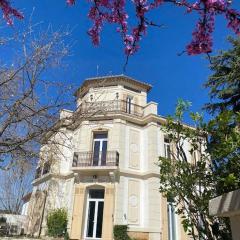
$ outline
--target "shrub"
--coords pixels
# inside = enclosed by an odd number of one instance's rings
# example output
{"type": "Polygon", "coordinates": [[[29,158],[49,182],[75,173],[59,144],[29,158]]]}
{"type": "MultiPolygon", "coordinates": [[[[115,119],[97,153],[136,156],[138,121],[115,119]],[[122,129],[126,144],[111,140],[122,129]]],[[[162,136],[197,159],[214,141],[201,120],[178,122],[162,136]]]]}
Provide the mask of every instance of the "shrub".
{"type": "Polygon", "coordinates": [[[127,225],[115,225],[114,228],[114,239],[117,240],[131,240],[131,239],[128,235],[127,233],[128,227],[127,225]]]}
{"type": "Polygon", "coordinates": [[[64,240],[69,240],[69,238],[70,240],[69,235],[67,231],[64,236],[64,240]]]}
{"type": "Polygon", "coordinates": [[[67,212],[65,209],[61,208],[53,210],[48,214],[47,219],[47,221],[48,235],[54,237],[62,237],[66,235],[67,233],[67,221],[68,223],[67,216],[67,212]]]}
{"type": "Polygon", "coordinates": [[[2,216],[0,218],[0,223],[6,223],[7,222],[7,218],[2,216]]]}

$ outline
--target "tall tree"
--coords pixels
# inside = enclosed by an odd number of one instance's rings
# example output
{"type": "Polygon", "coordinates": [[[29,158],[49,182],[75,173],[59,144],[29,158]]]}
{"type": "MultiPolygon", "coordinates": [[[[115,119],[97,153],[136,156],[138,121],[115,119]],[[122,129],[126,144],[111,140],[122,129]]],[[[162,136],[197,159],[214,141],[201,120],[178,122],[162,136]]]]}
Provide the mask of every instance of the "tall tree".
{"type": "Polygon", "coordinates": [[[216,186],[217,190],[217,194],[221,194],[227,192],[240,188],[240,124],[240,70],[240,38],[234,39],[229,37],[229,40],[232,46],[229,50],[220,52],[218,56],[211,57],[211,69],[213,73],[205,85],[209,90],[210,97],[212,101],[204,107],[215,117],[208,123],[209,141],[208,150],[211,155],[212,161],[214,165],[214,173],[217,178],[217,182],[216,186]]]}
{"type": "Polygon", "coordinates": [[[16,34],[11,38],[4,39],[0,45],[1,56],[6,56],[0,59],[0,169],[8,169],[18,161],[24,159],[32,162],[38,157],[39,143],[41,143],[46,132],[57,130],[59,127],[55,124],[58,119],[59,111],[70,103],[68,93],[72,91],[71,87],[55,81],[54,76],[54,72],[64,67],[64,60],[69,54],[69,44],[66,44],[65,40],[69,35],[69,31],[53,31],[51,27],[44,31],[40,31],[40,25],[34,26],[30,24],[22,31],[16,34]]]}
{"type": "Polygon", "coordinates": [[[235,39],[229,38],[230,43],[232,44],[232,48],[226,51],[221,51],[219,55],[211,57],[211,62],[210,69],[214,72],[206,83],[204,87],[209,88],[209,93],[210,97],[213,102],[208,103],[206,106],[207,110],[212,113],[217,113],[229,110],[235,113],[240,112],[240,50],[240,38],[235,39]]]}
{"type": "Polygon", "coordinates": [[[195,240],[202,239],[214,240],[219,239],[226,240],[231,239],[229,227],[223,221],[208,215],[208,203],[210,199],[216,196],[215,189],[215,176],[212,172],[212,166],[209,153],[206,151],[208,139],[207,129],[207,125],[203,123],[201,115],[197,113],[190,113],[190,116],[195,123],[195,128],[187,126],[183,123],[183,114],[187,112],[189,113],[189,103],[180,100],[177,106],[175,116],[168,118],[167,125],[163,127],[167,134],[170,142],[169,154],[168,157],[160,157],[159,163],[160,169],[160,191],[168,200],[171,204],[175,206],[176,213],[181,217],[184,230],[195,240]]]}
{"type": "Polygon", "coordinates": [[[207,123],[203,124],[199,115],[191,114],[192,118],[195,121],[196,129],[186,128],[182,122],[183,112],[188,109],[188,104],[181,102],[178,105],[174,118],[170,118],[167,125],[167,132],[172,132],[169,136],[176,149],[172,149],[171,159],[160,158],[160,175],[161,185],[160,190],[167,198],[172,198],[177,209],[177,213],[183,216],[183,226],[195,239],[200,236],[204,239],[231,239],[229,225],[226,219],[221,220],[208,216],[208,201],[212,198],[227,192],[240,188],[240,132],[239,125],[240,121],[239,102],[240,91],[239,84],[239,71],[240,43],[239,39],[230,39],[233,48],[218,55],[211,58],[211,68],[213,72],[205,86],[210,88],[210,96],[212,101],[204,107],[212,114],[213,118],[207,123]],[[197,150],[199,159],[193,167],[186,157],[189,152],[192,153],[197,150]],[[187,152],[183,147],[185,139],[193,146],[187,152]],[[203,149],[203,151],[199,151],[199,147],[203,149]],[[193,231],[197,228],[197,232],[193,231]]]}
{"type": "MultiPolygon", "coordinates": [[[[71,49],[70,31],[53,31],[51,26],[42,32],[41,25],[35,24],[36,25],[29,24],[24,30],[14,34],[13,38],[2,38],[2,44],[0,44],[0,51],[5,57],[0,59],[0,169],[7,170],[23,159],[32,163],[37,161],[39,154],[40,146],[48,146],[43,155],[49,155],[49,157],[39,156],[43,161],[42,164],[49,158],[55,157],[54,162],[59,154],[63,154],[61,147],[70,147],[71,143],[67,144],[68,138],[65,129],[70,126],[75,127],[83,120],[95,114],[99,109],[92,108],[91,111],[84,111],[84,107],[79,107],[75,110],[75,104],[73,100],[73,93],[74,89],[69,83],[65,84],[58,80],[59,74],[54,74],[58,72],[62,73],[63,69],[69,69],[65,64],[65,60],[69,55],[70,47],[71,49]],[[62,111],[63,108],[74,109],[75,111],[62,111]]],[[[94,101],[85,104],[90,108],[94,105],[94,101]]],[[[104,81],[98,84],[103,85],[104,81]]]]}
{"type": "Polygon", "coordinates": [[[233,111],[224,111],[218,115],[208,123],[208,127],[209,139],[207,150],[211,156],[211,160],[213,165],[213,173],[215,176],[216,181],[215,185],[216,191],[216,195],[220,195],[224,193],[232,191],[240,188],[240,131],[239,126],[236,126],[236,123],[240,123],[240,113],[233,113],[233,111]]]}

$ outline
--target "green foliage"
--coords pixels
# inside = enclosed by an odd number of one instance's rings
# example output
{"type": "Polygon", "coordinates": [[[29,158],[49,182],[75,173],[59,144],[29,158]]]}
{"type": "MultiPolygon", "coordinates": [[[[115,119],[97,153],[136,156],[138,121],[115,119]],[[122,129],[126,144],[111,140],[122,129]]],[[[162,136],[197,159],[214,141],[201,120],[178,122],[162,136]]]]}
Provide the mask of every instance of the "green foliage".
{"type": "Polygon", "coordinates": [[[70,238],[68,232],[66,232],[64,236],[64,240],[69,240],[70,238]]]}
{"type": "Polygon", "coordinates": [[[160,191],[167,197],[173,198],[177,213],[182,215],[182,224],[185,231],[195,239],[231,239],[230,229],[229,224],[226,219],[212,217],[208,215],[208,202],[212,198],[227,192],[235,190],[240,188],[240,70],[240,38],[234,40],[230,38],[232,49],[225,51],[221,51],[219,55],[211,57],[211,65],[210,67],[213,72],[205,86],[210,89],[209,94],[212,101],[204,107],[211,113],[213,117],[208,123],[203,123],[203,118],[201,114],[197,113],[188,113],[195,124],[195,129],[187,127],[182,123],[182,119],[185,112],[188,112],[190,103],[180,100],[177,105],[175,115],[169,118],[165,129],[171,141],[172,146],[170,155],[171,159],[161,157],[159,161],[160,169],[160,191]],[[194,153],[198,155],[198,160],[193,164],[188,161],[187,155],[194,153]],[[183,148],[184,142],[189,142],[192,148],[187,151],[183,148]]]}
{"type": "Polygon", "coordinates": [[[228,227],[220,220],[208,215],[208,204],[210,199],[216,196],[215,186],[217,179],[215,174],[213,174],[213,167],[210,160],[211,159],[208,151],[206,151],[208,144],[208,136],[207,132],[208,128],[207,124],[203,123],[201,114],[189,112],[189,104],[184,104],[181,99],[178,106],[177,106],[175,115],[168,119],[166,126],[163,127],[163,131],[165,131],[169,138],[171,146],[170,159],[161,156],[159,160],[160,172],[160,192],[169,199],[174,199],[173,203],[176,209],[176,213],[181,215],[183,228],[194,239],[206,239],[210,240],[219,239],[231,239],[229,234],[228,227]],[[195,128],[187,127],[182,121],[183,115],[188,112],[195,124],[195,128]],[[213,233],[213,226],[219,230],[213,233]],[[187,142],[190,145],[188,149],[185,148],[187,142]]]}
{"type": "Polygon", "coordinates": [[[240,188],[240,130],[239,126],[240,120],[240,44],[240,38],[235,39],[229,38],[230,43],[232,44],[232,48],[226,51],[221,51],[219,55],[211,57],[211,70],[214,72],[204,86],[210,88],[210,96],[212,101],[206,105],[206,109],[211,113],[215,114],[213,119],[208,124],[209,139],[208,150],[211,155],[211,158],[214,165],[214,173],[217,179],[216,190],[218,195],[240,188]]]}
{"type": "Polygon", "coordinates": [[[210,67],[213,72],[208,81],[206,82],[205,87],[210,88],[209,94],[210,94],[211,99],[215,101],[206,105],[206,109],[213,113],[227,111],[240,112],[240,70],[239,72],[240,66],[240,38],[237,39],[229,38],[229,41],[232,45],[232,49],[225,51],[221,51],[219,55],[211,57],[211,63],[210,67]]]}
{"type": "Polygon", "coordinates": [[[175,115],[176,119],[180,119],[178,120],[182,119],[184,112],[188,110],[191,105],[191,102],[187,101],[185,101],[182,99],[178,99],[178,103],[175,110],[175,115]]]}
{"type": "Polygon", "coordinates": [[[7,221],[8,220],[4,217],[0,217],[0,223],[6,223],[7,221]]]}
{"type": "Polygon", "coordinates": [[[208,150],[211,155],[211,157],[214,168],[213,174],[214,174],[217,180],[216,186],[216,190],[217,196],[227,192],[235,190],[240,188],[240,136],[239,127],[236,123],[240,123],[240,113],[235,113],[232,111],[224,111],[217,116],[209,122],[208,126],[209,138],[208,150]]]}
{"type": "Polygon", "coordinates": [[[65,209],[61,208],[53,210],[48,214],[47,219],[48,235],[54,237],[60,237],[67,236],[67,221],[68,223],[67,216],[67,212],[65,209]]]}
{"type": "Polygon", "coordinates": [[[127,225],[115,225],[114,228],[113,233],[114,231],[114,239],[117,240],[131,240],[131,239],[128,235],[127,233],[128,227],[127,225]]]}

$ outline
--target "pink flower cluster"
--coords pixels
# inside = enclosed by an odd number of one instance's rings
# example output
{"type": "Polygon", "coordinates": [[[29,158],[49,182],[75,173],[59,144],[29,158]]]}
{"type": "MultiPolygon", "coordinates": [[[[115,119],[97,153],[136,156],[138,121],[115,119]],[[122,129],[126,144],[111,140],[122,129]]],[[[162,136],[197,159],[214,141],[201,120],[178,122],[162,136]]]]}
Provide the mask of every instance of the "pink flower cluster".
{"type": "MultiPolygon", "coordinates": [[[[208,53],[212,51],[213,42],[212,38],[212,34],[214,30],[215,22],[215,17],[218,15],[223,15],[227,19],[229,28],[233,30],[236,34],[240,34],[240,12],[231,8],[232,3],[228,0],[195,0],[193,3],[193,0],[131,0],[130,3],[133,7],[136,23],[133,27],[128,21],[129,16],[126,10],[126,0],[88,0],[90,7],[88,15],[89,19],[94,23],[88,32],[92,40],[93,44],[98,45],[100,42],[100,38],[101,32],[105,24],[113,24],[117,25],[117,30],[121,35],[125,48],[125,52],[127,56],[134,54],[139,48],[141,39],[146,34],[149,26],[159,26],[148,19],[148,13],[152,10],[157,8],[166,3],[171,3],[177,7],[182,7],[186,9],[186,13],[189,14],[193,12],[198,14],[199,18],[194,29],[191,42],[186,47],[186,52],[190,55],[194,55],[204,53],[208,53]]],[[[23,15],[17,10],[12,7],[9,0],[0,0],[0,8],[7,23],[11,25],[13,17],[22,19],[23,15]]],[[[68,5],[71,6],[75,4],[77,0],[65,0],[68,5]]]]}
{"type": "Polygon", "coordinates": [[[192,35],[192,41],[188,44],[186,48],[189,55],[194,55],[204,53],[210,53],[212,50],[213,42],[212,38],[212,34],[214,30],[215,22],[215,16],[219,14],[225,15],[228,20],[228,27],[232,28],[237,34],[240,33],[236,30],[240,28],[240,19],[239,14],[237,11],[230,9],[230,2],[225,0],[197,0],[194,4],[190,5],[184,0],[182,5],[187,6],[187,13],[194,11],[198,13],[200,17],[198,21],[195,29],[192,35]],[[232,15],[229,13],[233,11],[235,12],[232,15]]]}
{"type": "Polygon", "coordinates": [[[2,10],[3,14],[3,18],[6,20],[7,24],[12,25],[13,23],[13,21],[12,16],[17,18],[19,19],[23,19],[23,17],[22,13],[12,7],[11,6],[9,1],[7,0],[0,0],[0,9],[2,10]]]}
{"type": "Polygon", "coordinates": [[[172,3],[174,6],[187,8],[186,9],[187,14],[194,12],[199,15],[199,19],[193,32],[191,42],[186,47],[186,52],[190,55],[194,55],[204,53],[208,53],[212,51],[213,42],[212,38],[212,34],[214,30],[215,22],[215,16],[220,15],[224,15],[228,22],[228,27],[232,29],[236,34],[240,34],[240,12],[230,8],[231,6],[231,1],[227,0],[196,0],[194,3],[190,0],[154,0],[150,2],[149,0],[131,0],[135,11],[135,15],[137,22],[136,26],[130,27],[127,21],[128,15],[125,10],[126,6],[125,0],[89,0],[92,5],[89,13],[89,17],[93,22],[93,27],[89,30],[89,34],[91,37],[94,44],[99,44],[101,31],[104,23],[113,23],[118,24],[117,31],[121,34],[125,48],[125,52],[128,56],[134,54],[139,48],[139,44],[142,37],[146,34],[148,27],[157,25],[148,20],[147,15],[150,11],[157,8],[164,3],[172,3]]]}
{"type": "Polygon", "coordinates": [[[74,5],[75,4],[75,0],[66,0],[67,4],[70,5],[74,5]]]}
{"type": "Polygon", "coordinates": [[[240,33],[240,13],[235,10],[231,9],[228,9],[226,12],[226,16],[225,14],[227,21],[228,19],[228,27],[234,31],[235,33],[239,35],[240,33]]]}

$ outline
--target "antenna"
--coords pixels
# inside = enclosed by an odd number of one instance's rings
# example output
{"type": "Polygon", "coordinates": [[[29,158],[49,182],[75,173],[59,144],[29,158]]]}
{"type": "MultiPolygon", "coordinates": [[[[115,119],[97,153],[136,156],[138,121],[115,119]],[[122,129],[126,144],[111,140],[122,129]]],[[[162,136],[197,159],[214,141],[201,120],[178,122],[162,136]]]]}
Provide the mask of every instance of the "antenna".
{"type": "Polygon", "coordinates": [[[96,66],[96,72],[97,70],[96,74],[97,78],[99,74],[99,65],[96,66]]]}

